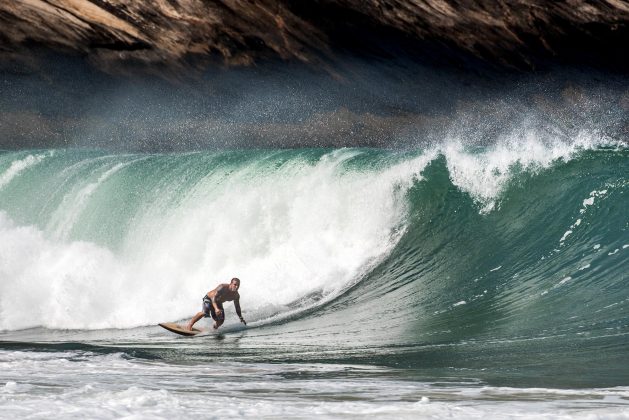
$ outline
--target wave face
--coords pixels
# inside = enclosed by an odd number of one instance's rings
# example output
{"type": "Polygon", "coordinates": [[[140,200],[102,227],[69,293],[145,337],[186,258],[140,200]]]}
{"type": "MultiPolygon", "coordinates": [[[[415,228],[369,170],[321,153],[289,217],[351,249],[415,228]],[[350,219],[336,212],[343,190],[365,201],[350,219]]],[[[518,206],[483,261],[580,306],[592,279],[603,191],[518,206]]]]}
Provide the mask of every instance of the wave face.
{"type": "Polygon", "coordinates": [[[20,329],[32,327],[97,329],[133,327],[188,316],[206,291],[236,275],[248,284],[242,302],[249,310],[283,311],[282,307],[312,294],[331,296],[365,272],[370,265],[389,252],[402,234],[408,204],[404,196],[418,172],[430,161],[426,156],[404,157],[354,150],[312,151],[203,153],[176,155],[109,155],[72,151],[5,153],[2,157],[2,178],[0,225],[2,233],[2,308],[1,329],[20,329]]]}
{"type": "Polygon", "coordinates": [[[531,139],[470,148],[454,140],[422,150],[318,149],[171,154],[108,154],[97,151],[73,150],[2,152],[0,156],[0,330],[10,331],[38,327],[53,329],[84,329],[131,328],[191,316],[206,291],[236,275],[242,279],[241,304],[251,327],[279,334],[292,332],[287,340],[302,343],[315,339],[322,348],[336,349],[336,359],[353,354],[352,349],[373,349],[361,355],[379,363],[411,367],[468,365],[479,369],[501,357],[504,370],[509,368],[508,359],[525,371],[530,366],[563,368],[557,359],[595,370],[611,385],[627,377],[626,354],[629,332],[629,289],[626,284],[629,249],[629,150],[619,146],[601,146],[586,137],[570,143],[544,144],[531,139]]]}

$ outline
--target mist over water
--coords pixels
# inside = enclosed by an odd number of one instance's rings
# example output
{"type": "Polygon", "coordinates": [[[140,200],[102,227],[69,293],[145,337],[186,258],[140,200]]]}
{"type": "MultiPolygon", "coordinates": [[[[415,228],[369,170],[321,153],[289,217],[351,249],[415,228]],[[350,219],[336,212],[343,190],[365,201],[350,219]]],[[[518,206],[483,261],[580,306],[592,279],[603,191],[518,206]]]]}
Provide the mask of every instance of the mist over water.
{"type": "Polygon", "coordinates": [[[213,69],[195,78],[182,75],[180,81],[146,77],[126,78],[95,73],[83,64],[64,57],[49,61],[45,73],[3,74],[0,104],[0,148],[85,147],[127,152],[159,152],[263,148],[346,147],[424,148],[452,137],[459,137],[465,145],[489,145],[527,133],[553,142],[559,139],[570,142],[584,131],[597,131],[599,135],[622,141],[626,141],[629,85],[625,77],[588,69],[562,68],[527,74],[511,73],[481,68],[467,72],[404,60],[376,61],[345,59],[331,72],[285,63],[267,63],[251,68],[213,69]]]}

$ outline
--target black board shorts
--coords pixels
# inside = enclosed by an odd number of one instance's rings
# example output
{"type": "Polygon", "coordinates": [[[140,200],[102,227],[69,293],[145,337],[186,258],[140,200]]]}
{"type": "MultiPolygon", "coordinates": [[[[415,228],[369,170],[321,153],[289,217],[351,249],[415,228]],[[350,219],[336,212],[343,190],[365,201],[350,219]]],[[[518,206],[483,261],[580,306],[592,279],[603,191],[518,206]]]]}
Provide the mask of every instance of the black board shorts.
{"type": "Polygon", "coordinates": [[[216,321],[224,321],[225,317],[224,314],[224,310],[222,304],[217,304],[218,308],[222,311],[219,317],[217,315],[210,299],[206,295],[203,299],[203,303],[202,310],[204,314],[204,317],[210,317],[216,321]]]}

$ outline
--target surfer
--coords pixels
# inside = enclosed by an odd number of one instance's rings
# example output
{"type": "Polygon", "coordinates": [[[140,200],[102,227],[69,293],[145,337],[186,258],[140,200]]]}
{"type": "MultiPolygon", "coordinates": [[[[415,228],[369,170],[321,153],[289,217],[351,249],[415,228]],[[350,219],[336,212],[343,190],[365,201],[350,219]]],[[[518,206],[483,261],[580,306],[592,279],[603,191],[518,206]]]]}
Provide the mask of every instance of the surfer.
{"type": "Polygon", "coordinates": [[[187,324],[186,328],[191,331],[194,324],[202,318],[211,316],[214,321],[213,329],[218,329],[224,323],[225,317],[222,302],[233,301],[236,312],[239,317],[241,322],[246,325],[244,318],[242,316],[239,301],[240,297],[238,291],[241,281],[237,278],[232,278],[229,284],[220,284],[214,289],[206,294],[203,298],[203,302],[202,311],[197,313],[187,324]]]}

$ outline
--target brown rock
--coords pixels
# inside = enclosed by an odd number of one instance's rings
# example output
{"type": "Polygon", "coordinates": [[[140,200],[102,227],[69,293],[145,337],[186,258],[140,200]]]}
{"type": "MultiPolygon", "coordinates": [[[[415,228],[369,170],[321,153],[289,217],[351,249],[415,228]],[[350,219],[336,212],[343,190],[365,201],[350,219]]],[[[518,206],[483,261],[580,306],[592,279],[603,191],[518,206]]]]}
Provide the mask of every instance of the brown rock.
{"type": "Polygon", "coordinates": [[[34,47],[83,55],[96,67],[106,72],[117,73],[140,67],[145,71],[180,75],[182,69],[202,69],[211,64],[230,65],[251,65],[261,60],[275,59],[303,62],[315,66],[329,66],[341,53],[386,55],[408,54],[424,61],[439,60],[448,64],[462,64],[469,57],[507,68],[530,69],[547,59],[618,65],[627,70],[622,57],[628,37],[629,3],[618,0],[591,2],[580,0],[562,0],[542,3],[532,0],[497,1],[493,0],[325,0],[302,2],[283,0],[211,0],[25,0],[0,2],[0,59],[28,65],[34,47]]]}

